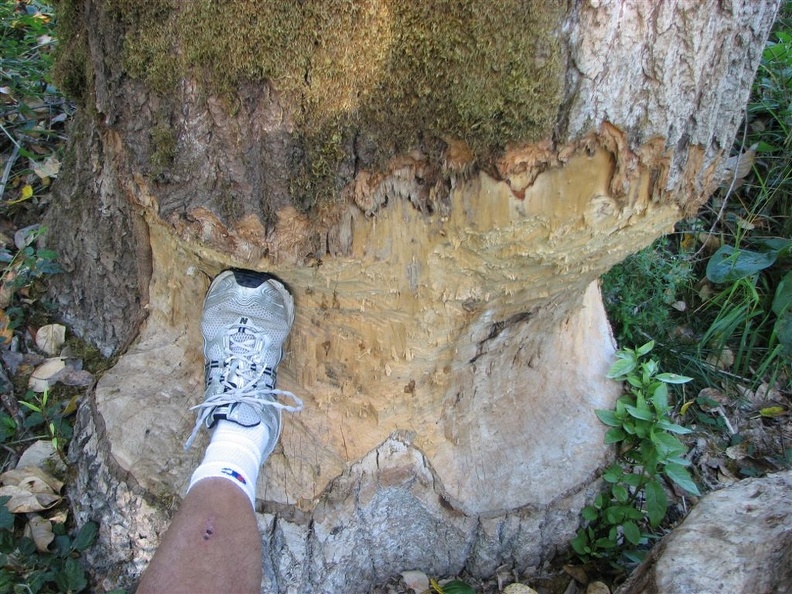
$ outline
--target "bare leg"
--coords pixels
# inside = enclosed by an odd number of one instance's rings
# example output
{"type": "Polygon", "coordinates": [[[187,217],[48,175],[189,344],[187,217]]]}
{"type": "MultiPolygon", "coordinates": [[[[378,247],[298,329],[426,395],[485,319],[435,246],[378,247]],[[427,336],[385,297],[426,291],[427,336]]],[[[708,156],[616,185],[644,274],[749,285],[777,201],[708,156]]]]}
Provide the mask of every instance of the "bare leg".
{"type": "Polygon", "coordinates": [[[221,478],[208,478],[196,483],[185,498],[140,583],[137,594],[161,593],[165,594],[188,593],[260,593],[262,572],[261,567],[262,546],[254,514],[246,494],[231,481],[221,478]]]}
{"type": "Polygon", "coordinates": [[[202,462],[194,472],[185,498],[139,585],[138,594],[207,593],[256,593],[260,591],[262,546],[254,513],[257,479],[261,466],[272,452],[280,436],[283,410],[297,412],[303,403],[291,393],[275,389],[276,371],[284,353],[283,346],[294,320],[293,298],[286,287],[271,275],[249,270],[231,269],[220,273],[212,282],[205,298],[202,322],[206,368],[206,389],[204,402],[195,407],[199,411],[194,430],[187,442],[188,448],[202,426],[211,429],[211,438],[202,462]],[[295,405],[282,404],[277,398],[289,395],[295,405]]]}

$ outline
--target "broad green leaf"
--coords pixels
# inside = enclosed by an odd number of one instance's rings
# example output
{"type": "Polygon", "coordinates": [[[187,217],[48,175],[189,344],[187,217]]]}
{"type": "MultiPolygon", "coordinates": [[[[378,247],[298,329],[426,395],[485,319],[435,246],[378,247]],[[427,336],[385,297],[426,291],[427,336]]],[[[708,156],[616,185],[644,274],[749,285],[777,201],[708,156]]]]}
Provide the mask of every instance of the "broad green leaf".
{"type": "Polygon", "coordinates": [[[677,434],[687,434],[692,433],[692,430],[688,428],[671,422],[666,419],[662,419],[657,423],[657,427],[664,430],[677,434]]]}
{"type": "Polygon", "coordinates": [[[641,439],[645,439],[650,433],[651,426],[651,422],[642,420],[638,420],[635,424],[635,433],[637,437],[641,439]]]}
{"type": "Polygon", "coordinates": [[[662,458],[668,458],[684,454],[688,449],[674,436],[668,433],[661,432],[659,433],[653,433],[651,438],[662,458]]]}
{"type": "Polygon", "coordinates": [[[634,406],[626,405],[626,409],[629,414],[634,418],[648,421],[652,421],[654,418],[654,413],[647,407],[641,407],[641,408],[634,406]]]}
{"type": "Polygon", "coordinates": [[[627,434],[625,432],[622,428],[610,428],[606,433],[604,439],[604,444],[611,444],[620,442],[627,438],[627,434]]]}
{"type": "Polygon", "coordinates": [[[643,387],[643,383],[641,379],[641,378],[631,374],[626,377],[626,381],[631,385],[634,387],[638,388],[642,388],[643,387]]]}
{"type": "Polygon", "coordinates": [[[459,580],[454,580],[443,585],[442,590],[443,594],[475,594],[475,590],[469,585],[463,581],[459,580]]]}
{"type": "Polygon", "coordinates": [[[93,522],[86,522],[80,529],[74,539],[72,546],[74,550],[82,552],[92,546],[98,532],[98,525],[93,522]]]}
{"type": "Polygon", "coordinates": [[[621,480],[626,484],[633,487],[639,487],[641,483],[642,479],[641,475],[633,473],[624,474],[621,480]]]}
{"type": "Polygon", "coordinates": [[[641,511],[631,506],[625,506],[624,513],[624,518],[631,520],[644,520],[644,513],[641,511]]]}
{"type": "Polygon", "coordinates": [[[608,379],[617,379],[625,376],[636,368],[637,364],[636,360],[631,358],[629,359],[624,358],[616,361],[611,367],[607,374],[608,379]]]}
{"type": "Polygon", "coordinates": [[[772,310],[778,317],[792,308],[792,271],[789,271],[782,279],[777,286],[772,305],[772,310]]]}
{"type": "Polygon", "coordinates": [[[773,145],[763,141],[760,141],[757,145],[757,153],[777,152],[782,150],[782,147],[773,145]]]}
{"type": "Polygon", "coordinates": [[[623,506],[613,506],[604,510],[603,516],[606,521],[609,525],[620,525],[624,521],[625,517],[623,506]]]}
{"type": "Polygon", "coordinates": [[[66,575],[68,587],[68,591],[73,592],[79,592],[83,590],[87,587],[87,582],[84,570],[76,559],[68,558],[65,563],[64,568],[64,574],[66,575]]]}
{"type": "Polygon", "coordinates": [[[787,354],[792,353],[792,310],[787,310],[778,317],[774,326],[774,332],[779,343],[787,354]]]}
{"type": "Polygon", "coordinates": [[[604,410],[600,409],[595,411],[596,415],[602,423],[608,426],[615,427],[621,426],[621,421],[617,417],[615,412],[611,410],[604,410]]]}
{"type": "Polygon", "coordinates": [[[767,418],[772,418],[780,416],[786,413],[786,409],[780,406],[773,406],[760,409],[760,415],[767,418]]]}
{"type": "Polygon", "coordinates": [[[666,515],[667,507],[667,497],[665,492],[661,485],[656,480],[651,480],[645,485],[646,505],[647,512],[651,527],[657,527],[666,515]]]}
{"type": "Polygon", "coordinates": [[[621,485],[617,484],[612,487],[612,492],[615,499],[620,503],[626,503],[629,498],[629,494],[626,488],[621,485]]]}
{"type": "MultiPolygon", "coordinates": [[[[780,257],[784,251],[792,248],[792,239],[788,239],[779,237],[760,237],[751,239],[752,244],[761,252],[772,251],[777,251],[780,257]]],[[[792,55],[790,57],[792,60],[792,55]]]]}
{"type": "Polygon", "coordinates": [[[633,545],[638,545],[640,541],[641,535],[641,531],[635,523],[631,521],[627,521],[622,526],[625,538],[633,545]]]}
{"type": "Polygon", "coordinates": [[[658,415],[663,415],[668,409],[668,388],[666,383],[661,383],[656,386],[652,395],[652,402],[658,415]]]}
{"type": "Polygon", "coordinates": [[[575,553],[581,556],[585,556],[591,552],[586,535],[584,530],[579,530],[576,537],[570,541],[570,543],[575,553]]]}
{"type": "Polygon", "coordinates": [[[621,468],[617,465],[613,463],[606,471],[603,475],[604,480],[609,483],[615,483],[622,479],[624,474],[621,468]]]}
{"type": "Polygon", "coordinates": [[[699,496],[700,492],[698,488],[688,472],[683,466],[675,463],[665,465],[664,472],[672,481],[685,490],[694,495],[699,496]]]}
{"type": "Polygon", "coordinates": [[[672,373],[661,373],[656,376],[656,379],[662,382],[669,384],[683,384],[693,380],[693,378],[672,373]]]}
{"type": "Polygon", "coordinates": [[[594,544],[597,548],[607,550],[615,549],[618,545],[612,539],[604,538],[597,539],[594,544]]]}
{"type": "Polygon", "coordinates": [[[753,275],[769,267],[775,262],[778,252],[774,251],[760,252],[724,245],[710,258],[706,271],[707,278],[712,282],[716,283],[733,282],[753,275]]]}
{"type": "Polygon", "coordinates": [[[584,519],[590,522],[596,520],[599,515],[597,509],[591,506],[585,506],[582,511],[581,514],[584,519]]]}
{"type": "Polygon", "coordinates": [[[14,516],[8,509],[7,504],[11,497],[9,496],[2,496],[0,499],[0,529],[8,530],[12,530],[14,526],[14,516]]]}
{"type": "Polygon", "coordinates": [[[636,355],[641,356],[645,355],[653,349],[656,341],[652,340],[643,345],[636,350],[636,355]]]}
{"type": "MultiPolygon", "coordinates": [[[[646,556],[646,551],[642,550],[633,550],[631,551],[625,551],[623,554],[626,559],[632,563],[637,565],[641,563],[645,560],[646,556]]],[[[111,592],[107,594],[112,594],[111,592]]]]}

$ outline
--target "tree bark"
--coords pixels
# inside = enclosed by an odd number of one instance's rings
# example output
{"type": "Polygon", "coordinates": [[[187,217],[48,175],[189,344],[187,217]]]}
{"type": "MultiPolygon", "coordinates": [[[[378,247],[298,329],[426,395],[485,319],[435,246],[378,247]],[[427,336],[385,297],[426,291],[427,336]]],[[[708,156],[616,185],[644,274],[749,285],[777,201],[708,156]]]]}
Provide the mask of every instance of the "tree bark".
{"type": "Polygon", "coordinates": [[[287,419],[282,441],[262,473],[257,506],[265,547],[263,591],[362,592],[404,570],[418,568],[435,575],[491,573],[504,562],[534,574],[564,548],[577,527],[579,509],[597,488],[598,471],[611,457],[593,409],[610,407],[620,389],[603,378],[614,350],[595,279],[699,207],[718,185],[778,1],[507,3],[421,3],[419,8],[374,1],[327,13],[308,2],[278,9],[279,3],[139,3],[82,1],[62,2],[64,28],[63,81],[82,93],[83,108],[73,128],[69,164],[49,217],[50,236],[67,270],[53,289],[70,324],[107,353],[124,353],[80,412],[74,455],[82,474],[74,502],[80,519],[100,520],[102,549],[92,555],[93,569],[106,586],[131,584],[155,548],[159,533],[200,455],[200,446],[186,453],[180,448],[193,422],[188,407],[202,400],[200,313],[209,278],[230,264],[274,271],[292,286],[298,315],[279,382],[305,399],[305,411],[287,419]]]}

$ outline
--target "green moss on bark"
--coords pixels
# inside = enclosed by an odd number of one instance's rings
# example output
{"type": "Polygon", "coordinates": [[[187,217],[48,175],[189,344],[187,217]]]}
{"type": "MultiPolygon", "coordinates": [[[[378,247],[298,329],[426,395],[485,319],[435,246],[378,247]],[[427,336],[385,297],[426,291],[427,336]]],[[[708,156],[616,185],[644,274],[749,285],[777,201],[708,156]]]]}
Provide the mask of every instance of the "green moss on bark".
{"type": "Polygon", "coordinates": [[[56,83],[62,92],[82,104],[87,104],[87,98],[93,94],[93,74],[88,45],[88,40],[84,30],[83,5],[70,0],[61,0],[56,3],[57,17],[56,26],[58,41],[55,66],[53,74],[56,83]]]}
{"type": "Polygon", "coordinates": [[[531,142],[550,135],[561,98],[564,67],[559,30],[568,2],[560,0],[506,0],[495,3],[484,0],[438,0],[423,2],[397,2],[393,0],[333,0],[297,2],[270,0],[196,0],[188,3],[171,0],[108,0],[104,7],[124,29],[122,56],[125,72],[164,96],[174,92],[177,81],[185,76],[200,80],[213,93],[227,98],[232,110],[239,85],[267,80],[294,106],[295,136],[304,141],[303,161],[294,184],[298,194],[334,191],[326,176],[337,176],[353,137],[365,137],[376,149],[369,165],[380,163],[392,155],[421,145],[426,138],[464,138],[479,156],[491,154],[510,142],[531,142]]]}

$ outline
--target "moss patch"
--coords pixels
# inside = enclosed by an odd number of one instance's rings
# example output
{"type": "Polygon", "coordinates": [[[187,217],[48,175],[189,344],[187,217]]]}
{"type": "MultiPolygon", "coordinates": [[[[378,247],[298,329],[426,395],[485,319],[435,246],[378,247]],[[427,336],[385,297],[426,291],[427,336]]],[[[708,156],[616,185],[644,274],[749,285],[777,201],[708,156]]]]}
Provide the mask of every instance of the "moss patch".
{"type": "Polygon", "coordinates": [[[176,133],[170,126],[160,123],[151,130],[151,140],[153,144],[154,150],[151,156],[151,161],[158,171],[171,165],[176,155],[177,145],[176,133]]]}
{"type": "Polygon", "coordinates": [[[57,16],[56,27],[58,41],[55,66],[53,76],[57,85],[63,93],[84,105],[93,93],[93,76],[92,67],[89,57],[88,40],[84,30],[84,24],[83,4],[70,0],[62,0],[56,3],[57,16]]]}
{"type": "Polygon", "coordinates": [[[564,72],[559,29],[568,2],[559,0],[506,0],[496,3],[480,0],[397,2],[393,0],[328,0],[321,2],[283,2],[272,0],[197,0],[188,3],[171,0],[109,0],[105,5],[109,15],[124,28],[122,57],[126,74],[146,81],[149,87],[163,95],[174,92],[176,81],[186,75],[201,81],[214,93],[228,98],[232,110],[237,88],[244,83],[270,81],[292,106],[296,137],[303,148],[293,185],[296,198],[311,195],[301,207],[336,193],[336,181],[361,137],[376,148],[356,166],[375,166],[390,157],[439,138],[465,139],[479,157],[489,156],[510,142],[531,142],[550,135],[560,102],[564,72]]]}

